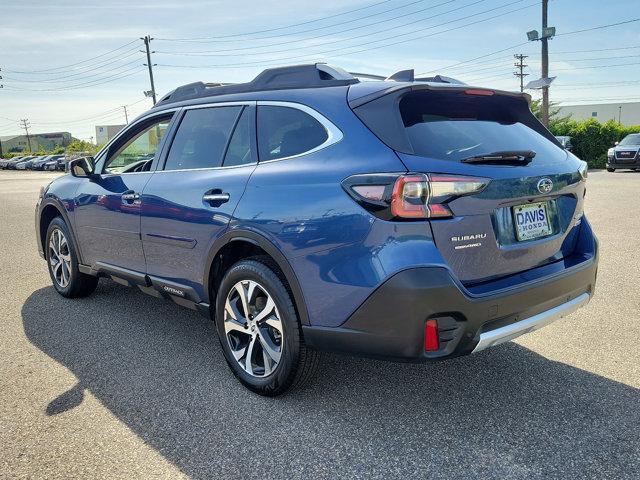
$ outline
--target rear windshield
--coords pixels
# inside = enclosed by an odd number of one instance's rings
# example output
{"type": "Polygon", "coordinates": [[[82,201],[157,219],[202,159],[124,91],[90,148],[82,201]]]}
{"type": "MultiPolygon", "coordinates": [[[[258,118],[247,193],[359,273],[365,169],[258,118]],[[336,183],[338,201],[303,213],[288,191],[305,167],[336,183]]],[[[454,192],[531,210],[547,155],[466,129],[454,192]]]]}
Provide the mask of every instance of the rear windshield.
{"type": "Polygon", "coordinates": [[[631,134],[627,136],[623,139],[623,140],[619,142],[619,145],[640,145],[640,134],[631,134]]]}
{"type": "Polygon", "coordinates": [[[532,115],[521,100],[499,95],[486,96],[470,95],[463,92],[436,92],[424,90],[407,93],[402,97],[399,107],[404,126],[414,153],[419,156],[456,161],[472,156],[502,151],[525,150],[534,150],[538,156],[552,157],[562,154],[562,150],[550,140],[521,121],[530,124],[534,120],[532,115]]]}

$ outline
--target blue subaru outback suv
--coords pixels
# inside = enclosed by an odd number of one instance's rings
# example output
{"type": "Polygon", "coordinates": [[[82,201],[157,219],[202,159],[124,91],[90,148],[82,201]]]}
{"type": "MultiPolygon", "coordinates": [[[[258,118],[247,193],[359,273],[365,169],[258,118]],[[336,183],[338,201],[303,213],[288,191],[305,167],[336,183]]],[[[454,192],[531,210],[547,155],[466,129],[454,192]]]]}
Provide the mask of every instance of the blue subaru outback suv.
{"type": "Polygon", "coordinates": [[[225,357],[233,373],[247,388],[264,395],[276,395],[308,378],[316,366],[319,349],[408,361],[432,361],[476,352],[544,326],[586,304],[593,295],[597,268],[597,242],[583,213],[587,165],[568,151],[532,116],[527,95],[468,86],[446,77],[415,79],[409,69],[382,81],[361,81],[341,69],[317,64],[265,70],[250,83],[231,85],[196,83],[177,88],[129,125],[93,158],[78,159],[70,163],[70,171],[43,189],[36,210],[36,229],[40,253],[47,261],[53,285],[61,295],[71,298],[89,295],[103,276],[212,316],[225,357]]]}

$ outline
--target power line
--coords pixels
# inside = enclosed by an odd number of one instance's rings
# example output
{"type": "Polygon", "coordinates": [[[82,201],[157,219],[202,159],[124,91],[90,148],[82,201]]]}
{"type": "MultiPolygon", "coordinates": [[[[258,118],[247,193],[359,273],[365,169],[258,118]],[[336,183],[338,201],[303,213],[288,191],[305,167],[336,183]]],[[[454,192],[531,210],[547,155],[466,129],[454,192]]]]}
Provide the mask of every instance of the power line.
{"type": "MultiPolygon", "coordinates": [[[[98,113],[89,116],[68,120],[64,120],[52,122],[44,122],[36,121],[31,123],[38,125],[55,125],[59,124],[80,123],[88,120],[92,120],[101,117],[106,116],[110,116],[114,114],[120,115],[121,110],[123,106],[120,106],[98,113]]],[[[131,107],[147,100],[145,97],[134,102],[128,104],[124,106],[125,107],[131,107]]]]}
{"type": "Polygon", "coordinates": [[[584,50],[562,51],[549,53],[552,55],[560,54],[575,53],[587,53],[605,51],[609,51],[622,50],[640,48],[640,45],[632,45],[634,46],[630,46],[611,48],[598,49],[584,50]]]}
{"type": "MultiPolygon", "coordinates": [[[[194,42],[200,42],[205,40],[209,40],[218,42],[223,41],[222,39],[234,38],[282,30],[298,26],[305,25],[356,12],[371,8],[385,3],[389,3],[391,0],[384,0],[368,6],[358,8],[344,12],[312,20],[275,28],[257,31],[234,34],[218,36],[197,37],[185,38],[158,38],[159,41],[194,42]]],[[[417,3],[425,0],[418,0],[403,6],[395,8],[372,15],[366,17],[362,17],[358,20],[385,13],[417,3]]],[[[328,28],[341,24],[334,24],[336,25],[325,26],[320,28],[328,28]]],[[[305,32],[297,32],[301,34],[305,32]]],[[[264,39],[264,37],[256,40],[264,39]]]]}
{"type": "MultiPolygon", "coordinates": [[[[405,17],[410,16],[442,6],[458,0],[447,0],[447,1],[418,10],[375,22],[334,32],[331,32],[309,38],[291,40],[283,42],[273,43],[265,45],[214,50],[208,50],[191,52],[167,51],[158,51],[158,53],[173,55],[199,56],[212,57],[237,56],[237,51],[252,50],[256,48],[266,48],[276,46],[287,45],[295,43],[307,42],[364,28],[379,24],[393,21],[405,17]],[[233,52],[235,53],[222,54],[222,52],[233,52]]],[[[329,42],[323,42],[322,45],[344,42],[359,38],[372,36],[380,33],[384,33],[392,29],[402,28],[417,23],[460,10],[484,1],[486,0],[477,0],[469,4],[431,16],[415,20],[410,22],[357,36],[341,39],[329,42]]],[[[278,53],[301,49],[309,48],[309,45],[293,48],[289,48],[282,50],[276,50],[248,53],[251,55],[258,55],[278,53]]]]}
{"type": "MultiPolygon", "coordinates": [[[[451,68],[468,63],[504,52],[529,44],[529,42],[523,42],[518,44],[470,59],[437,69],[418,74],[416,76],[421,76],[451,68]]],[[[581,33],[585,31],[589,31],[607,28],[637,21],[640,19],[632,20],[610,24],[602,25],[582,30],[578,30],[565,33],[561,35],[567,35],[581,33]]],[[[559,53],[579,53],[576,51],[574,52],[556,52],[559,53]]],[[[634,47],[622,47],[625,48],[636,48],[634,47]]],[[[559,37],[559,34],[555,35],[559,37]]],[[[596,51],[595,49],[590,51],[596,51]]]]}
{"type": "MultiPolygon", "coordinates": [[[[78,68],[74,68],[70,69],[72,73],[67,75],[81,75],[85,73],[100,69],[118,62],[133,55],[138,52],[138,47],[131,48],[133,49],[126,50],[115,56],[90,64],[84,65],[78,68]]],[[[37,72],[26,72],[7,70],[6,71],[13,74],[33,76],[39,76],[62,75],[63,71],[37,72]]]]}
{"type": "Polygon", "coordinates": [[[626,24],[632,23],[640,21],[640,18],[636,18],[625,21],[604,25],[574,31],[556,34],[555,37],[580,33],[597,30],[621,25],[626,24]]]}
{"type": "Polygon", "coordinates": [[[16,73],[22,73],[27,74],[32,73],[49,72],[55,70],[61,70],[92,61],[93,60],[98,58],[103,57],[135,43],[138,40],[134,40],[112,50],[95,56],[88,59],[67,65],[45,69],[26,71],[10,70],[6,70],[7,72],[16,73]]]}
{"type": "Polygon", "coordinates": [[[562,84],[554,85],[554,88],[590,88],[593,86],[623,86],[631,84],[635,84],[640,83],[640,80],[626,80],[628,81],[608,82],[598,82],[586,83],[568,84],[570,85],[562,84]]]}
{"type": "Polygon", "coordinates": [[[528,42],[525,42],[514,45],[486,54],[467,60],[455,63],[447,66],[432,70],[422,73],[417,74],[417,76],[421,76],[428,75],[432,73],[453,68],[462,65],[470,63],[478,60],[514,49],[524,45],[528,44],[528,42]]]}
{"type": "Polygon", "coordinates": [[[434,33],[397,41],[349,52],[343,51],[384,41],[430,29],[436,28],[442,26],[494,11],[524,1],[518,0],[494,8],[479,12],[435,25],[400,34],[347,47],[312,53],[302,56],[286,57],[255,62],[244,62],[229,64],[220,64],[195,66],[183,65],[157,64],[161,66],[187,68],[223,68],[245,66],[267,66],[281,64],[272,62],[278,62],[294,60],[309,59],[311,55],[315,56],[333,53],[334,54],[343,52],[346,56],[396,45],[439,35],[480,23],[488,21],[535,6],[537,2],[515,9],[483,19],[471,22],[434,33]]]}
{"type": "Polygon", "coordinates": [[[145,70],[138,67],[132,67],[133,72],[127,73],[121,72],[122,74],[111,78],[107,76],[99,81],[88,82],[54,88],[44,89],[27,89],[8,85],[4,87],[13,90],[20,91],[41,92],[64,91],[95,86],[113,82],[117,80],[132,76],[145,70]]]}
{"type": "MultiPolygon", "coordinates": [[[[78,78],[74,78],[70,81],[74,82],[86,80],[98,80],[110,76],[127,71],[127,69],[123,70],[117,70],[135,64],[140,65],[140,59],[134,59],[134,60],[127,62],[112,69],[108,72],[98,72],[93,74],[83,75],[78,78]],[[107,73],[110,74],[106,77],[102,77],[107,73]],[[97,78],[92,78],[93,77],[99,77],[97,78]]],[[[10,76],[5,76],[4,78],[15,82],[38,83],[67,83],[71,77],[79,75],[80,74],[71,74],[53,79],[40,79],[36,80],[32,79],[23,79],[10,76]]]]}

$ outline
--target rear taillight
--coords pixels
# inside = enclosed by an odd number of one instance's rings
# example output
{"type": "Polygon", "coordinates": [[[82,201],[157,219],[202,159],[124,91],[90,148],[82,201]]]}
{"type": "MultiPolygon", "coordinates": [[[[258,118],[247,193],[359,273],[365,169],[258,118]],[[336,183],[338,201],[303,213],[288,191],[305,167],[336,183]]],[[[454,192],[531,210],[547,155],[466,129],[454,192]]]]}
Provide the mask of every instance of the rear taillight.
{"type": "Polygon", "coordinates": [[[362,206],[377,216],[388,220],[399,219],[424,219],[451,218],[453,214],[448,204],[453,200],[459,197],[480,192],[486,187],[489,182],[486,178],[441,174],[408,174],[402,175],[380,174],[372,175],[358,175],[350,177],[343,182],[344,189],[362,206]]]}

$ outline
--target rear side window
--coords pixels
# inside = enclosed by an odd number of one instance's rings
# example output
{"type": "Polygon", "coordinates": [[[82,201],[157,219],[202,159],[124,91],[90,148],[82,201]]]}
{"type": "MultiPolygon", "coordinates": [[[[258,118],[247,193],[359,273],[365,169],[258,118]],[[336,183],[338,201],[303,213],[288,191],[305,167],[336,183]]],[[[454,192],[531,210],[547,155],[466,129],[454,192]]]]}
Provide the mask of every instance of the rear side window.
{"type": "Polygon", "coordinates": [[[298,109],[278,106],[259,106],[257,116],[259,157],[262,161],[288,157],[305,153],[323,144],[328,138],[328,134],[323,125],[310,115],[298,109]]]}
{"type": "Polygon", "coordinates": [[[424,90],[409,93],[403,96],[399,105],[402,121],[412,149],[416,155],[439,159],[458,161],[471,156],[511,150],[534,150],[539,156],[555,157],[562,154],[562,150],[550,140],[529,126],[534,119],[523,101],[500,95],[482,96],[465,94],[464,92],[436,92],[424,90]]]}
{"type": "Polygon", "coordinates": [[[218,167],[222,165],[224,154],[237,118],[243,106],[231,106],[229,107],[217,107],[188,110],[183,117],[171,146],[165,166],[165,170],[189,169],[218,167]]]}
{"type": "Polygon", "coordinates": [[[245,107],[237,123],[226,152],[223,164],[225,166],[235,166],[247,164],[252,162],[251,132],[252,133],[251,123],[255,118],[251,109],[247,107],[245,107]]]}

